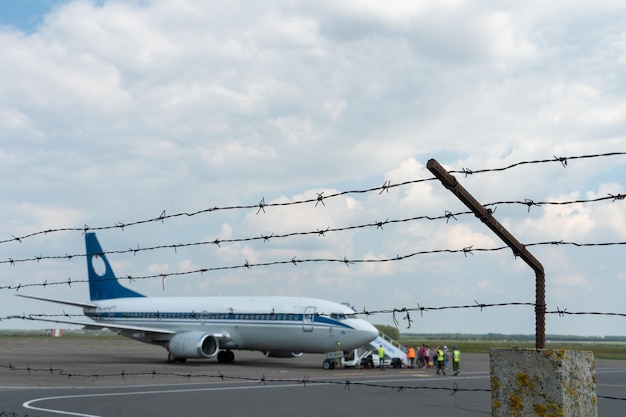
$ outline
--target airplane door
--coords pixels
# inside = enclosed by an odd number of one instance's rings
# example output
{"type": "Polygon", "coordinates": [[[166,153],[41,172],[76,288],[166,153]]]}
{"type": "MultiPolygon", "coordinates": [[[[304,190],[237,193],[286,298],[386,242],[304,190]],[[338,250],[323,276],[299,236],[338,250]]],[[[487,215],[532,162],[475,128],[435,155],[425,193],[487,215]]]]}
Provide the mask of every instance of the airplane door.
{"type": "Polygon", "coordinates": [[[306,332],[312,332],[313,330],[314,314],[315,316],[316,307],[314,306],[309,306],[305,308],[305,311],[303,317],[303,331],[306,332]]]}

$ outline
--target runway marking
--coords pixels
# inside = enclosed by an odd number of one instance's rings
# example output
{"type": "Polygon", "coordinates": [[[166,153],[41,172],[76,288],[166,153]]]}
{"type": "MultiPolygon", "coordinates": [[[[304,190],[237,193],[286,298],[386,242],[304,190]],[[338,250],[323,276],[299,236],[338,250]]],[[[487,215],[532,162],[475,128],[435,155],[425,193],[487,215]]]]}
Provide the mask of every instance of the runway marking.
{"type": "MultiPolygon", "coordinates": [[[[161,389],[145,391],[126,392],[104,393],[81,394],[46,397],[33,399],[23,403],[23,407],[31,410],[42,411],[77,417],[102,417],[94,414],[88,414],[34,406],[37,402],[83,398],[110,397],[123,396],[165,394],[185,392],[201,392],[235,390],[268,389],[302,387],[303,382],[285,383],[280,383],[269,385],[261,385],[227,386],[195,388],[190,389],[187,383],[175,389],[161,389]]],[[[474,376],[447,376],[425,375],[420,374],[412,375],[388,375],[392,378],[374,378],[361,379],[358,381],[363,383],[390,382],[410,382],[415,380],[414,376],[418,376],[422,381],[425,376],[432,380],[473,379],[480,379],[488,376],[483,373],[474,373],[474,376]]],[[[319,382],[310,381],[306,387],[331,385],[337,382],[320,381],[319,382]]],[[[119,389],[119,386],[112,386],[105,389],[119,389]]],[[[140,389],[148,386],[139,386],[140,389]]],[[[126,385],[125,389],[131,388],[126,385]]],[[[369,375],[362,375],[365,377],[369,375]]],[[[384,375],[378,375],[380,377],[384,375]]]]}
{"type": "MultiPolygon", "coordinates": [[[[87,394],[73,395],[57,396],[31,399],[21,405],[25,408],[34,410],[81,417],[103,417],[96,415],[72,412],[68,411],[33,406],[32,404],[43,401],[72,399],[79,398],[102,397],[127,396],[136,395],[166,394],[184,392],[202,392],[213,391],[236,390],[258,389],[281,388],[301,387],[302,383],[295,384],[278,384],[274,385],[229,387],[213,387],[207,388],[158,390],[150,391],[125,392],[113,393],[87,394]]],[[[329,385],[332,383],[326,382],[316,383],[310,385],[329,385]]]]}
{"type": "Polygon", "coordinates": [[[610,369],[607,368],[603,369],[596,369],[596,373],[619,373],[626,372],[626,368],[614,369],[610,369]]]}

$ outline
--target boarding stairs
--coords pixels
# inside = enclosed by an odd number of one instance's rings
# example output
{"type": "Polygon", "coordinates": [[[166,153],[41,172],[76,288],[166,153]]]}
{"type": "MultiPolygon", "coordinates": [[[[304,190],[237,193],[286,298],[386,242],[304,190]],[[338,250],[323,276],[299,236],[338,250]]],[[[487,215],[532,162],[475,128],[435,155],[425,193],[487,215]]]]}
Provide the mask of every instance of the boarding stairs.
{"type": "Polygon", "coordinates": [[[382,332],[379,332],[379,336],[370,343],[370,347],[373,351],[372,358],[375,366],[379,366],[379,360],[377,352],[378,348],[382,345],[385,352],[385,365],[389,366],[398,361],[405,366],[409,365],[407,357],[407,349],[397,341],[382,332]]]}
{"type": "Polygon", "coordinates": [[[407,357],[407,349],[398,342],[379,331],[379,336],[367,345],[361,347],[350,352],[327,352],[325,360],[323,364],[324,369],[333,369],[339,360],[342,367],[362,367],[366,368],[379,367],[379,363],[378,348],[382,345],[385,351],[384,365],[397,368],[409,365],[407,357]]]}

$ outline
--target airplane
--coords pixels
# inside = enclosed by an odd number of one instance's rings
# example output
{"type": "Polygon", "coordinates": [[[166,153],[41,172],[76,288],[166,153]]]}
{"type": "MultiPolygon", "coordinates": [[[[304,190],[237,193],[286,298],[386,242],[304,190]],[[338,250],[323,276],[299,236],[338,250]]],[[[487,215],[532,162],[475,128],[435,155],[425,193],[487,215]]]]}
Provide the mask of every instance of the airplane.
{"type": "Polygon", "coordinates": [[[188,359],[203,359],[216,357],[219,363],[229,363],[235,359],[234,350],[262,351],[268,357],[297,357],[305,353],[326,353],[352,350],[368,344],[379,336],[379,331],[366,320],[359,319],[353,309],[344,304],[312,298],[276,296],[148,297],[122,285],[116,276],[94,232],[86,232],[85,239],[90,302],[76,302],[18,294],[22,297],[80,307],[91,322],[62,319],[50,319],[38,318],[39,320],[86,326],[86,328],[107,328],[119,334],[141,342],[163,346],[168,352],[167,362],[180,364],[188,359]]]}

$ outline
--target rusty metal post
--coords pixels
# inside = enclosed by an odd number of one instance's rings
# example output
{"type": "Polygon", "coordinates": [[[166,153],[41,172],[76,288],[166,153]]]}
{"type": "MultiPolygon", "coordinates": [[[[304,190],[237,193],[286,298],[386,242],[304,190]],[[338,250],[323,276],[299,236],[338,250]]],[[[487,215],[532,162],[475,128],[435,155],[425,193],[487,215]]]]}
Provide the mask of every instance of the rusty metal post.
{"type": "Polygon", "coordinates": [[[536,323],[536,348],[541,349],[545,348],[545,313],[546,309],[545,300],[545,274],[542,264],[512,235],[492,216],[492,211],[483,206],[466,190],[460,185],[456,178],[447,171],[434,159],[430,159],[427,164],[427,168],[439,179],[444,186],[448,189],[471,210],[488,227],[503,241],[512,249],[515,255],[520,257],[535,271],[536,281],[536,299],[535,303],[536,323]]]}

